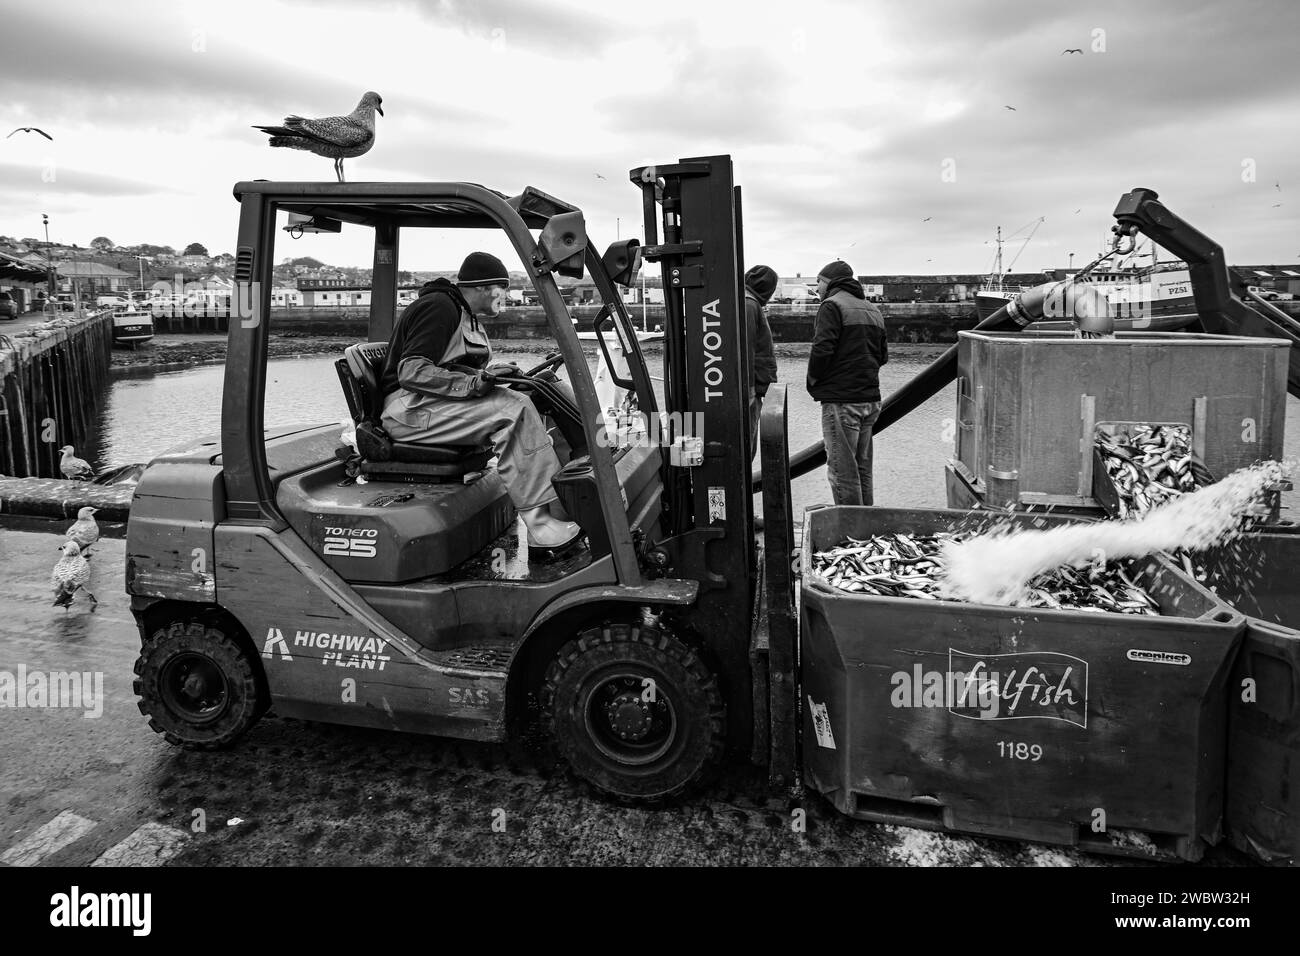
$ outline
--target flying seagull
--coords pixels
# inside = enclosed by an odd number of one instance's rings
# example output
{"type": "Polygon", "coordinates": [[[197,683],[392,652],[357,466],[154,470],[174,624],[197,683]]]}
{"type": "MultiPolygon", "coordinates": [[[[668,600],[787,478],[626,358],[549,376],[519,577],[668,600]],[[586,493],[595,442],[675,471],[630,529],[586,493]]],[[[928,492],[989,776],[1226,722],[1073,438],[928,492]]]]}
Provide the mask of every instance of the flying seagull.
{"type": "Polygon", "coordinates": [[[595,175],[597,179],[604,180],[607,178],[597,172],[595,175]]]}
{"type": "Polygon", "coordinates": [[[51,584],[55,599],[52,606],[69,608],[77,591],[84,589],[90,600],[92,613],[98,602],[88,587],[90,576],[90,566],[87,558],[82,555],[78,546],[74,541],[68,540],[61,546],[63,556],[55,565],[51,574],[51,584]]]}
{"type": "Polygon", "coordinates": [[[921,220],[922,222],[926,222],[931,221],[932,217],[926,217],[921,220]]]}
{"type": "Polygon", "coordinates": [[[379,93],[366,92],[355,109],[349,115],[310,119],[294,115],[287,116],[282,126],[252,126],[271,135],[268,145],[305,150],[333,160],[338,182],[344,182],[343,159],[359,157],[369,151],[375,140],[375,111],[384,116],[379,93]]]}
{"type": "Polygon", "coordinates": [[[1272,208],[1278,208],[1282,206],[1284,204],[1278,203],[1277,204],[1273,204],[1272,208]]]}
{"type": "Polygon", "coordinates": [[[14,129],[6,138],[12,137],[15,133],[22,132],[34,132],[39,134],[52,141],[53,137],[39,128],[33,127],[23,127],[14,129]]]}
{"type": "Polygon", "coordinates": [[[1069,48],[1064,50],[1063,50],[1061,55],[1070,54],[1082,54],[1084,51],[1080,48],[1069,48]]]}
{"type": "Polygon", "coordinates": [[[89,480],[94,474],[92,467],[85,460],[75,457],[73,445],[61,447],[62,457],[60,463],[60,470],[64,477],[73,480],[89,480]]]}
{"type": "Polygon", "coordinates": [[[1004,109],[1013,111],[1017,111],[1015,107],[1009,105],[1005,105],[1004,109]]]}

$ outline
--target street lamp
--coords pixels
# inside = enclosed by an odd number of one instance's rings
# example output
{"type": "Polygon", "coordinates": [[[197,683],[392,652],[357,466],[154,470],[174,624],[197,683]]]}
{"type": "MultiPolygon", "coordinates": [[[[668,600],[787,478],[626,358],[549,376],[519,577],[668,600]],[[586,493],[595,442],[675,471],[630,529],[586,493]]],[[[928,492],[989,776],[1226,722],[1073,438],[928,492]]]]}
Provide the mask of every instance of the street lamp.
{"type": "Polygon", "coordinates": [[[46,244],[46,249],[45,254],[47,261],[47,303],[53,308],[55,289],[54,274],[52,266],[52,256],[50,248],[50,244],[48,226],[48,215],[43,213],[42,217],[45,234],[46,244]]]}
{"type": "Polygon", "coordinates": [[[1071,252],[1069,255],[1069,268],[1072,269],[1073,265],[1073,259],[1076,253],[1071,252]]]}

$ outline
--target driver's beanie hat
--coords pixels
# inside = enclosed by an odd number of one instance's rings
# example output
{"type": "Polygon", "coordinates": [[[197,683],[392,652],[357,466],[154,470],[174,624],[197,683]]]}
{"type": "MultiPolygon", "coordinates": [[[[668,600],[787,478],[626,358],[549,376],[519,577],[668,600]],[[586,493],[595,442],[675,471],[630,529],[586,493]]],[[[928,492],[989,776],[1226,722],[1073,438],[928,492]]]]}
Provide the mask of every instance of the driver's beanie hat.
{"type": "Polygon", "coordinates": [[[499,284],[509,286],[509,277],[507,269],[501,260],[487,252],[474,252],[467,256],[460,268],[457,278],[458,285],[464,287],[473,287],[499,284]]]}

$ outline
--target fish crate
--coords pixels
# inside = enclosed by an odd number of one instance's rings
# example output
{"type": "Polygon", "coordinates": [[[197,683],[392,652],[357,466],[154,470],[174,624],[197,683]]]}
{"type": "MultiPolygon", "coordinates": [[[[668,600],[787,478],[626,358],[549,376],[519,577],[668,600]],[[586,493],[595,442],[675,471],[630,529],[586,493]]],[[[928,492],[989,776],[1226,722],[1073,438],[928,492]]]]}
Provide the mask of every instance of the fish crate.
{"type": "Polygon", "coordinates": [[[1192,424],[1194,448],[1202,464],[1222,476],[1262,459],[1282,458],[1289,343],[1281,340],[1189,333],[1120,332],[1114,339],[1077,340],[1068,332],[970,332],[959,332],[955,462],[970,488],[986,507],[1061,506],[1102,511],[1093,493],[1093,429],[1098,421],[1188,422],[1192,424]]]}
{"type": "Polygon", "coordinates": [[[945,601],[871,596],[837,590],[812,573],[813,555],[844,540],[888,533],[976,532],[994,526],[1028,530],[1079,523],[1055,516],[966,511],[832,506],[806,512],[802,547],[801,660],[805,781],[847,815],[867,820],[1060,844],[1119,855],[1196,860],[1220,838],[1223,806],[1228,674],[1245,625],[1244,617],[1159,555],[1134,561],[1131,574],[1159,605],[1160,616],[991,606],[945,601]],[[960,675],[987,675],[999,691],[973,706],[960,675]]]}
{"type": "MultiPolygon", "coordinates": [[[[1100,437],[1113,438],[1131,433],[1134,426],[1147,425],[1154,427],[1187,428],[1194,444],[1196,437],[1192,424],[1185,422],[1151,422],[1107,421],[1096,423],[1093,434],[1094,438],[1091,446],[1092,458],[1092,495],[1108,517],[1117,519],[1121,517],[1120,492],[1106,468],[1105,457],[1095,441],[1100,437]]],[[[1213,483],[1215,479],[1193,453],[1192,457],[1203,479],[1202,484],[1213,483]]]]}
{"type": "Polygon", "coordinates": [[[1238,849],[1271,865],[1300,866],[1300,591],[1295,584],[1296,569],[1300,567],[1300,534],[1293,532],[1248,534],[1231,547],[1211,552],[1204,559],[1207,583],[1225,600],[1247,616],[1245,635],[1229,681],[1225,828],[1229,842],[1238,849]]]}
{"type": "MultiPolygon", "coordinates": [[[[1123,510],[1120,505],[1121,493],[1105,466],[1105,457],[1094,439],[1092,452],[1093,456],[1092,477],[1093,496],[1109,518],[1123,518],[1123,510]]],[[[1095,425],[1094,437],[1113,437],[1126,433],[1131,434],[1132,427],[1140,425],[1180,427],[1192,430],[1192,426],[1187,423],[1171,422],[1100,422],[1095,425]]],[[[1278,523],[1281,509],[1281,492],[1294,487],[1288,479],[1267,491],[1268,523],[1278,523]]],[[[1205,466],[1197,452],[1192,450],[1189,467],[1192,471],[1198,489],[1214,484],[1218,480],[1213,472],[1205,466]]],[[[1197,445],[1195,432],[1192,431],[1192,449],[1197,445]]]]}

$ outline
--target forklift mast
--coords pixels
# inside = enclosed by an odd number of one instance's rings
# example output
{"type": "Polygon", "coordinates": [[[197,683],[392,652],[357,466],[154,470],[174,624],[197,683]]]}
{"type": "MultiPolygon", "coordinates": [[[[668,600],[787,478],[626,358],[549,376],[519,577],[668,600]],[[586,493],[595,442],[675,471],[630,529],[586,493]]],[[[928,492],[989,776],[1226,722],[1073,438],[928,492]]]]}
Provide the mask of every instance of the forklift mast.
{"type": "Polygon", "coordinates": [[[645,236],[642,257],[661,264],[666,312],[664,374],[666,424],[662,528],[674,576],[699,581],[699,597],[686,622],[712,649],[722,674],[733,747],[748,749],[753,713],[748,675],[756,560],[753,502],[749,489],[751,453],[748,425],[751,358],[743,308],[740,197],[729,156],[713,156],[630,170],[629,179],[642,190],[645,236]]]}

